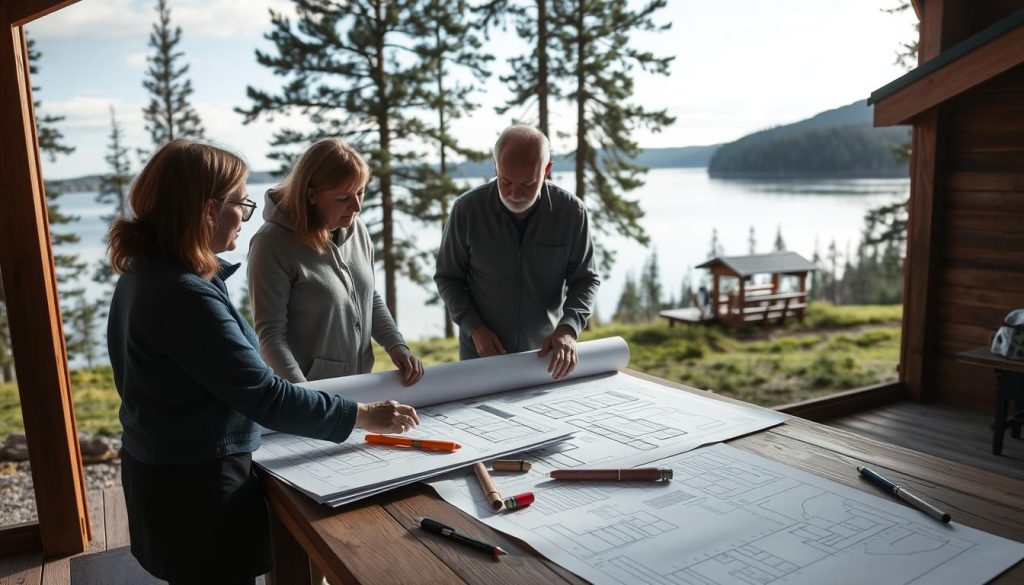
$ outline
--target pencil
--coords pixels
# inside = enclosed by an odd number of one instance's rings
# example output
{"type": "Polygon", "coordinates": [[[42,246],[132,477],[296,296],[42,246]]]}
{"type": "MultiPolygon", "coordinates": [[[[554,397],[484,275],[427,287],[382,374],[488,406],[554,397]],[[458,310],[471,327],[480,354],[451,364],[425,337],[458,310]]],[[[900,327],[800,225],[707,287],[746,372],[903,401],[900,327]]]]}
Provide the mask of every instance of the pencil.
{"type": "Polygon", "coordinates": [[[482,462],[478,462],[474,464],[474,471],[480,484],[482,489],[486,495],[489,504],[493,511],[500,511],[504,505],[503,499],[493,482],[491,477],[486,468],[482,462]]]}

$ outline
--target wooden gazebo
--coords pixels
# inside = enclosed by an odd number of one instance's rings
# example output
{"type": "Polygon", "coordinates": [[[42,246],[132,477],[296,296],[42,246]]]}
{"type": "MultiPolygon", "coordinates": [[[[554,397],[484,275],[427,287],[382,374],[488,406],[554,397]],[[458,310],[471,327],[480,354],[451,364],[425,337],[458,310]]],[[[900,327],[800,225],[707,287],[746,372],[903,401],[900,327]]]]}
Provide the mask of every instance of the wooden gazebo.
{"type": "Polygon", "coordinates": [[[715,322],[735,327],[753,324],[784,323],[788,317],[802,320],[807,303],[807,276],[817,269],[814,264],[795,252],[782,251],[766,254],[712,258],[698,267],[709,270],[712,283],[710,293],[695,295],[694,308],[665,310],[659,313],[671,323],[677,322],[704,323],[715,322]],[[782,277],[796,278],[797,282],[793,291],[782,292],[782,277]],[[758,276],[768,276],[769,283],[756,284],[752,281],[758,276]],[[735,286],[726,293],[722,279],[731,280],[735,286]]]}

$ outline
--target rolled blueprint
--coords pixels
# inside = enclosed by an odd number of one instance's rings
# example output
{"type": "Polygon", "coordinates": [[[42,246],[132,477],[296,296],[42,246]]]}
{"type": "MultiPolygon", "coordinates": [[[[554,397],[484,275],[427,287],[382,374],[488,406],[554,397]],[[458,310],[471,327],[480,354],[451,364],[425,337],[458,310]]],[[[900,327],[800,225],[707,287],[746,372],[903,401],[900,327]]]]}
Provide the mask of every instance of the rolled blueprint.
{"type": "MultiPolygon", "coordinates": [[[[314,381],[300,384],[307,388],[345,396],[360,403],[391,399],[416,407],[421,407],[521,388],[543,385],[555,382],[547,370],[550,363],[551,353],[540,359],[537,350],[525,352],[435,365],[426,367],[424,377],[414,386],[404,387],[397,371],[380,372],[314,381]]],[[[629,347],[621,336],[578,343],[578,363],[573,373],[563,380],[581,378],[618,371],[629,364],[629,347]]]]}

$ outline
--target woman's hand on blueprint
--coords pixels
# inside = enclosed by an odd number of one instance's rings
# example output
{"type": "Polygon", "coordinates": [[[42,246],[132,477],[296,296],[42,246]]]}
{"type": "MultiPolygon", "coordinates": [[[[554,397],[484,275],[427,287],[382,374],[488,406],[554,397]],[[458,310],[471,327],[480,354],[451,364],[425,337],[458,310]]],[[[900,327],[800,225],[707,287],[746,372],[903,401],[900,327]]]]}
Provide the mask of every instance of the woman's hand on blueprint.
{"type": "Polygon", "coordinates": [[[403,433],[413,428],[419,424],[420,420],[414,408],[397,402],[393,400],[385,400],[371,403],[359,403],[355,427],[376,433],[403,433]]]}
{"type": "Polygon", "coordinates": [[[407,387],[415,384],[424,376],[424,367],[421,361],[413,355],[408,347],[404,345],[396,345],[388,352],[391,358],[401,375],[403,385],[407,387]]]}

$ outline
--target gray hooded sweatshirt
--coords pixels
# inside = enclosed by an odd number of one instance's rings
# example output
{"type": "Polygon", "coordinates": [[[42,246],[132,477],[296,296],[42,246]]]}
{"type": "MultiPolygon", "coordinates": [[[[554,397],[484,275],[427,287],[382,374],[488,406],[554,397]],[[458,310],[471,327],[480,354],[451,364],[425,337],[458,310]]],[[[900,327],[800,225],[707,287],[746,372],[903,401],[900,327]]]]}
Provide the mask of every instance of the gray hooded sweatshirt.
{"type": "Polygon", "coordinates": [[[270,190],[265,198],[264,223],[251,240],[248,258],[248,278],[254,321],[262,357],[279,376],[295,383],[371,372],[374,362],[371,337],[389,351],[396,346],[406,344],[384,302],[376,292],[373,265],[373,245],[364,223],[357,217],[350,228],[335,230],[324,254],[297,241],[291,221],[277,209],[278,194],[270,190]]]}

